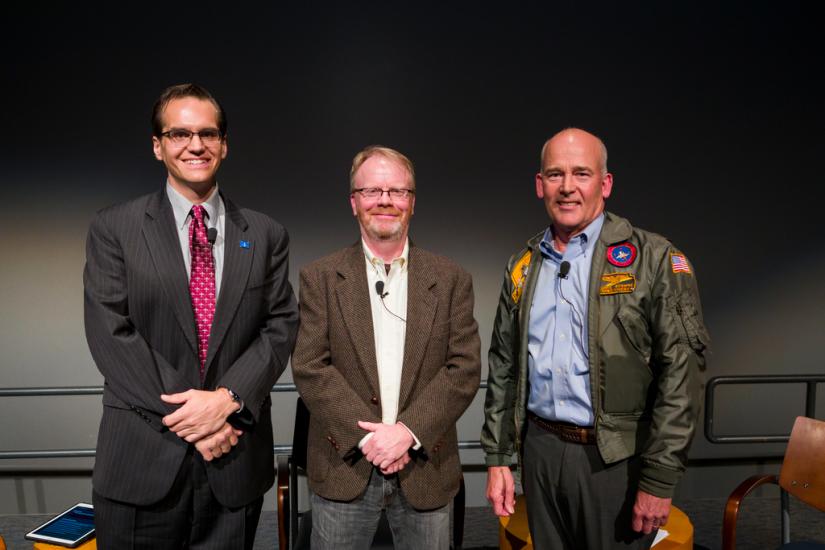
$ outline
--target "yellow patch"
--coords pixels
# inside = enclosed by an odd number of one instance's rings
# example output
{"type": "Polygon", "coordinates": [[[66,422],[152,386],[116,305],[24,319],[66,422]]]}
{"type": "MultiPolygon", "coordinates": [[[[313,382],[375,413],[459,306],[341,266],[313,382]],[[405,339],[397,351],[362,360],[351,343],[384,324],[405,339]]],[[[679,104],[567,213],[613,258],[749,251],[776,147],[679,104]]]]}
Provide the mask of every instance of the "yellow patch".
{"type": "Polygon", "coordinates": [[[634,291],[636,287],[636,278],[632,273],[626,272],[605,273],[601,277],[603,283],[600,289],[600,295],[604,296],[625,293],[630,293],[634,291]]]}
{"type": "Polygon", "coordinates": [[[528,250],[515,264],[511,272],[511,279],[513,287],[511,296],[515,304],[517,304],[521,296],[528,272],[532,253],[528,250]]]}

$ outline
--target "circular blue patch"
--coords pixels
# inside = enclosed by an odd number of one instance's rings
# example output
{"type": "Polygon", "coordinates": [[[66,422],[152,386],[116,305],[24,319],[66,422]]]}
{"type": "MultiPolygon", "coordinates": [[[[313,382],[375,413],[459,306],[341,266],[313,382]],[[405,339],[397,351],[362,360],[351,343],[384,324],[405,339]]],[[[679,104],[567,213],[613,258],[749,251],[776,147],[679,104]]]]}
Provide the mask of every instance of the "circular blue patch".
{"type": "Polygon", "coordinates": [[[607,249],[607,259],[610,264],[619,267],[626,267],[632,264],[635,260],[637,254],[637,250],[635,246],[629,242],[625,242],[618,245],[612,246],[607,249]]]}

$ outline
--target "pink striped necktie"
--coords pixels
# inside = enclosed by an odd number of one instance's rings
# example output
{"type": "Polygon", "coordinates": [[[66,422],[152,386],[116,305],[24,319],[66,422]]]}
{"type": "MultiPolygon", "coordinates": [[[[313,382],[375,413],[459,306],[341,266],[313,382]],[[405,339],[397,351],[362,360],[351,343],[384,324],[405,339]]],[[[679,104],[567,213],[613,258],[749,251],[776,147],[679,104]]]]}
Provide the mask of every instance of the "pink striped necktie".
{"type": "Polygon", "coordinates": [[[211,244],[208,242],[206,225],[204,219],[205,209],[200,205],[194,205],[191,212],[192,216],[189,228],[189,236],[191,260],[190,293],[196,323],[198,344],[198,354],[200,362],[200,375],[203,380],[208,348],[209,336],[214,316],[216,297],[215,270],[211,244]]]}

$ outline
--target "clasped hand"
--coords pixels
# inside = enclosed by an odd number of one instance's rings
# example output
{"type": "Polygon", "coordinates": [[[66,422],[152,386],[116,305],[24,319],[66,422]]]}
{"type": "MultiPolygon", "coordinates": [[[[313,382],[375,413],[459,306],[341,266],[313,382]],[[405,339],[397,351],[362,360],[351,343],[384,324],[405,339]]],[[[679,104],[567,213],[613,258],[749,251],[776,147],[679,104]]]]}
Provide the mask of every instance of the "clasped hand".
{"type": "Polygon", "coordinates": [[[171,395],[161,395],[161,399],[167,403],[181,405],[177,410],[161,419],[163,423],[171,431],[189,443],[193,443],[205,460],[210,461],[227,453],[238,443],[238,437],[244,432],[234,428],[226,422],[226,418],[237,410],[238,406],[232,399],[227,390],[220,388],[214,391],[191,390],[171,395]]]}
{"type": "Polygon", "coordinates": [[[404,468],[411,461],[408,451],[413,445],[415,441],[407,428],[400,423],[392,424],[375,423],[358,421],[359,428],[369,431],[373,434],[361,448],[361,452],[370,463],[379,468],[382,473],[386,475],[396,473],[404,468]]]}

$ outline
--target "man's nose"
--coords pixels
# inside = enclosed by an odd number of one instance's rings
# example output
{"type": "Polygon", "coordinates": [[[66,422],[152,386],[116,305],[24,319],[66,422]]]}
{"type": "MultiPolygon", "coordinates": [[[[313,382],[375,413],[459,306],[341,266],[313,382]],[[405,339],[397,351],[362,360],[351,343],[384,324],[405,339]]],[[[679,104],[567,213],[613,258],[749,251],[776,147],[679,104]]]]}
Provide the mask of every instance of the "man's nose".
{"type": "Polygon", "coordinates": [[[391,205],[392,201],[390,196],[389,191],[383,189],[379,197],[379,204],[384,205],[391,205]]]}
{"type": "Polygon", "coordinates": [[[565,194],[569,194],[573,192],[575,188],[573,184],[572,174],[563,174],[561,184],[559,189],[561,193],[565,194]]]}
{"type": "Polygon", "coordinates": [[[192,135],[187,148],[191,152],[201,152],[206,148],[198,133],[192,135]]]}

